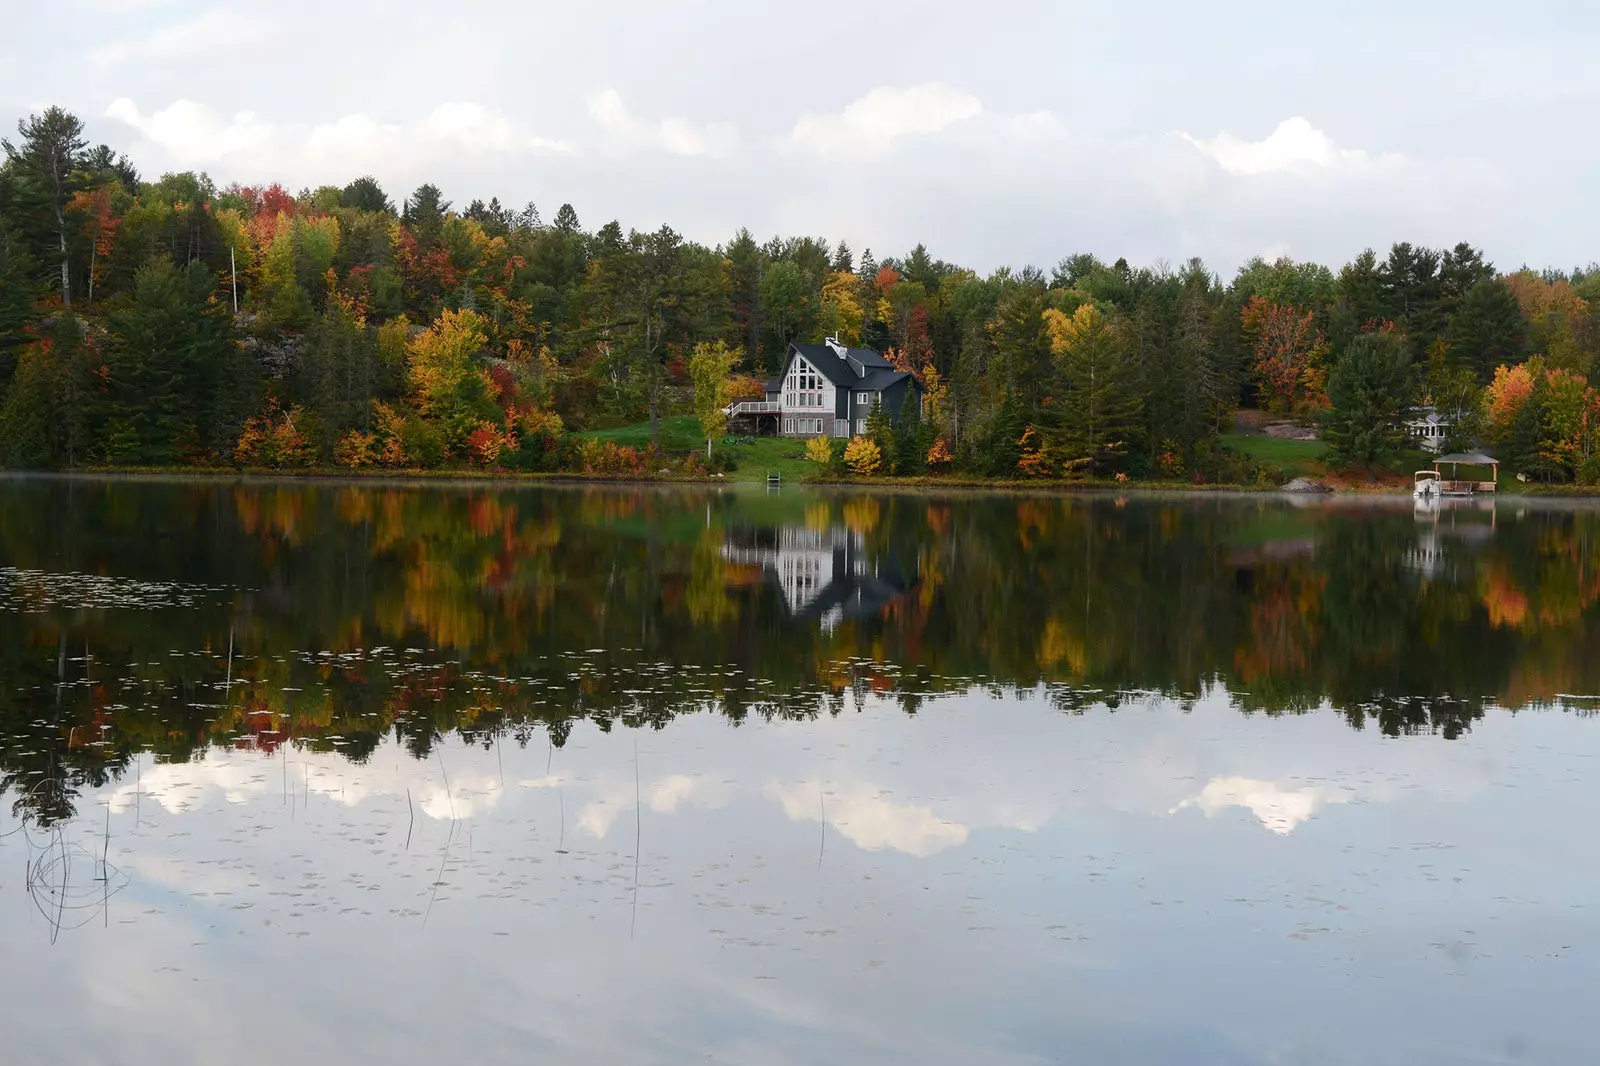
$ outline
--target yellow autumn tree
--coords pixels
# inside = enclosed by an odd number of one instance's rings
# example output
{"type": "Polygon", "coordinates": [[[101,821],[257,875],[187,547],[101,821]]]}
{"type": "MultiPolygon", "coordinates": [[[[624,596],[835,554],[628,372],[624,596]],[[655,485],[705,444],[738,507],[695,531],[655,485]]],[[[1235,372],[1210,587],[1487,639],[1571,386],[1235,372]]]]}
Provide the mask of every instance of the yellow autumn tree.
{"type": "Polygon", "coordinates": [[[713,439],[725,432],[727,421],[725,412],[731,392],[730,375],[742,357],[742,352],[720,340],[713,342],[703,342],[695,346],[689,361],[689,370],[693,388],[695,413],[705,436],[707,459],[711,456],[713,439]]]}
{"type": "Polygon", "coordinates": [[[855,274],[844,272],[831,272],[824,281],[821,300],[820,323],[825,333],[834,336],[847,346],[860,344],[864,319],[864,311],[859,298],[860,280],[855,274]]]}
{"type": "Polygon", "coordinates": [[[878,473],[882,466],[882,453],[877,443],[871,437],[859,436],[851,439],[845,449],[843,458],[846,465],[856,476],[869,477],[878,473]]]}
{"type": "Polygon", "coordinates": [[[451,455],[459,457],[467,452],[469,436],[484,422],[499,422],[502,412],[494,401],[494,388],[477,355],[486,341],[482,321],[473,311],[444,311],[428,330],[409,341],[407,346],[408,376],[420,414],[436,427],[451,455]]]}

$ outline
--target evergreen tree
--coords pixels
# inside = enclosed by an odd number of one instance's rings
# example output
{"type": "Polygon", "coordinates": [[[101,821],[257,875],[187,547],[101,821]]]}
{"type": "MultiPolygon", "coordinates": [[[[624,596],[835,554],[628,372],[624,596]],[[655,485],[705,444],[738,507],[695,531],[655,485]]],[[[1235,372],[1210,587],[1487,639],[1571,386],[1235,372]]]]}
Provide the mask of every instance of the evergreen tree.
{"type": "Polygon", "coordinates": [[[932,436],[922,418],[920,397],[913,382],[909,382],[894,427],[896,449],[895,462],[896,472],[902,476],[914,476],[925,472],[927,451],[933,445],[932,436]]]}
{"type": "Polygon", "coordinates": [[[34,265],[19,235],[0,221],[0,398],[16,367],[18,352],[27,339],[26,327],[33,314],[33,302],[38,286],[34,265]]]}
{"type": "Polygon", "coordinates": [[[1497,365],[1515,365],[1524,355],[1527,324],[1516,298],[1506,283],[1496,277],[1478,281],[1465,291],[1448,325],[1447,337],[1450,364],[1472,371],[1480,384],[1488,384],[1497,365]]]}
{"type": "Polygon", "coordinates": [[[892,418],[882,405],[881,394],[874,394],[874,401],[866,423],[866,436],[877,444],[885,468],[884,473],[896,473],[896,460],[899,454],[895,428],[892,418]]]}
{"type": "Polygon", "coordinates": [[[108,319],[112,342],[107,366],[110,391],[105,447],[111,461],[163,464],[175,462],[186,453],[221,452],[230,441],[219,440],[214,412],[223,368],[236,364],[232,317],[227,307],[212,297],[216,278],[198,262],[180,270],[164,259],[156,259],[138,271],[129,301],[108,319]]]}
{"type": "Polygon", "coordinates": [[[1116,324],[1091,304],[1084,304],[1070,318],[1054,310],[1048,313],[1050,343],[1055,355],[1056,400],[1053,425],[1046,433],[1050,443],[1065,459],[1087,465],[1093,472],[1105,474],[1121,466],[1132,449],[1140,418],[1140,398],[1135,377],[1137,369],[1129,355],[1126,342],[1116,324]]]}
{"type": "Polygon", "coordinates": [[[82,121],[60,107],[50,107],[43,113],[18,122],[19,144],[0,138],[0,144],[14,178],[11,208],[42,262],[47,256],[58,264],[62,304],[70,307],[72,300],[69,205],[75,193],[88,186],[89,176],[82,168],[85,148],[82,121]]]}
{"type": "Polygon", "coordinates": [[[1336,361],[1327,381],[1330,406],[1323,419],[1323,435],[1329,445],[1329,462],[1344,468],[1363,468],[1372,479],[1375,468],[1398,460],[1410,447],[1405,424],[1411,412],[1411,358],[1405,339],[1392,332],[1372,332],[1359,335],[1336,361]]]}
{"type": "Polygon", "coordinates": [[[78,465],[86,456],[90,440],[90,422],[93,411],[93,386],[82,322],[69,311],[57,315],[46,338],[24,349],[18,370],[0,408],[0,464],[11,467],[30,468],[78,465]]]}
{"type": "Polygon", "coordinates": [[[994,369],[1000,386],[1019,403],[1025,421],[1035,417],[1048,387],[1051,349],[1042,314],[1045,310],[1045,290],[1041,279],[1029,278],[1014,282],[1007,287],[997,306],[994,328],[994,369]]]}
{"type": "Polygon", "coordinates": [[[961,465],[987,476],[997,478],[1015,478],[1019,476],[1017,464],[1021,454],[1020,442],[1027,425],[1021,409],[1021,404],[1014,394],[1008,392],[1003,395],[986,432],[982,436],[971,440],[976,454],[961,465]]]}
{"type": "Polygon", "coordinates": [[[392,213],[393,207],[376,178],[368,175],[356,179],[344,187],[340,195],[340,201],[343,206],[366,212],[377,213],[392,213]]]}

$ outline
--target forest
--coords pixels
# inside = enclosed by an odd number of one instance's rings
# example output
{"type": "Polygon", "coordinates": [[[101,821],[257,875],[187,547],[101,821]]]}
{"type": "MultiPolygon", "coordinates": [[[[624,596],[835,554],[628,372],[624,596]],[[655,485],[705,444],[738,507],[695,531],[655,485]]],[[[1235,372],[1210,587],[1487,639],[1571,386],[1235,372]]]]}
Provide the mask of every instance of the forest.
{"type": "Polygon", "coordinates": [[[759,392],[792,342],[834,337],[880,350],[924,385],[922,407],[882,416],[840,456],[820,446],[807,454],[834,473],[1248,483],[1251,463],[1226,442],[1241,408],[1319,427],[1333,465],[1372,472],[1404,457],[1406,421],[1420,406],[1435,409],[1450,427],[1446,448],[1491,447],[1509,470],[1552,482],[1600,482],[1600,267],[1502,271],[1466,242],[1444,250],[1396,242],[1384,256],[1367,249],[1342,266],[1255,258],[1226,282],[1200,260],[1140,267],[1069,253],[1054,266],[974,271],[938,259],[924,246],[882,256],[819,236],[757,238],[744,229],[709,248],[669,228],[625,231],[615,220],[587,230],[568,203],[549,215],[512,197],[459,204],[428,183],[397,199],[372,176],[292,193],[277,184],[216,186],[204,173],[145,178],[124,153],[87,142],[80,119],[56,107],[19,121],[0,165],[0,466],[25,469],[131,467],[483,469],[639,475],[664,468],[705,474],[704,457],[661,450],[661,421],[694,413],[708,441],[723,434],[722,405],[759,392]],[[652,444],[630,449],[583,432],[648,422],[652,444]]]}

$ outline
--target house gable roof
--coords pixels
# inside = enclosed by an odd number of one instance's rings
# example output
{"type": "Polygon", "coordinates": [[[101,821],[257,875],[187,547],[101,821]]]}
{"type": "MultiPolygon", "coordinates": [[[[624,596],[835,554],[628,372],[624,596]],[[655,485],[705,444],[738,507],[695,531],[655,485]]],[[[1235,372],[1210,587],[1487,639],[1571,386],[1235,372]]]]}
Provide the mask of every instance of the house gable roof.
{"type": "Polygon", "coordinates": [[[894,368],[892,364],[876,351],[866,348],[847,348],[843,356],[835,349],[827,345],[790,343],[785,363],[781,371],[767,386],[768,392],[781,392],[791,364],[796,356],[803,357],[837,387],[850,390],[877,391],[890,387],[910,375],[894,368]]]}
{"type": "Polygon", "coordinates": [[[855,384],[855,388],[866,391],[881,391],[890,387],[903,379],[910,377],[908,373],[889,368],[873,370],[855,384]]]}
{"type": "Polygon", "coordinates": [[[852,388],[859,380],[859,376],[851,366],[826,345],[819,345],[791,343],[783,372],[779,374],[780,379],[786,376],[790,365],[796,355],[803,357],[837,387],[852,388]]]}

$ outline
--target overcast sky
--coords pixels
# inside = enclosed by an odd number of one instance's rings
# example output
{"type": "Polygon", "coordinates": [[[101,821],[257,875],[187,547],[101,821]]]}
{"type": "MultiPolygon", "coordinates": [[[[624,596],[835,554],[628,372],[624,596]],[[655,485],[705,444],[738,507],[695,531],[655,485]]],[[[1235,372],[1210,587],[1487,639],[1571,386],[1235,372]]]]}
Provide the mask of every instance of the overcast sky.
{"type": "Polygon", "coordinates": [[[627,228],[667,224],[704,243],[724,241],[742,224],[758,235],[811,234],[894,255],[923,240],[935,255],[978,268],[1051,264],[1077,250],[1144,264],[1198,255],[1226,274],[1255,253],[1343,263],[1367,245],[1476,243],[1499,265],[1573,265],[1600,258],[1600,136],[1600,6],[1587,0],[1215,0],[945,2],[692,0],[540,3],[529,0],[273,0],[0,0],[0,122],[56,102],[84,116],[92,138],[128,151],[146,176],[194,167],[221,183],[279,181],[293,189],[374,173],[394,198],[429,180],[460,206],[474,197],[536,203],[547,220],[568,200],[588,228],[615,217],[627,228]]]}

